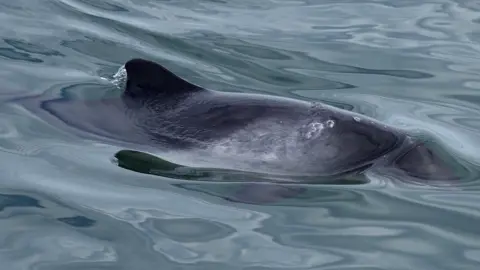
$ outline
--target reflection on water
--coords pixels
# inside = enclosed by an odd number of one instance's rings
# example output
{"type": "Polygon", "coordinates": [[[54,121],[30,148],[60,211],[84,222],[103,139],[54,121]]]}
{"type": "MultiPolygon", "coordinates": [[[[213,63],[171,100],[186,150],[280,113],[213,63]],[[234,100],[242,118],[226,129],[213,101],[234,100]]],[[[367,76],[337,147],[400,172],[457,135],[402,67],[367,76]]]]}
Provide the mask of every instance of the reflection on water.
{"type": "MultiPolygon", "coordinates": [[[[480,264],[480,202],[478,182],[480,118],[480,12],[479,2],[467,0],[397,1],[274,1],[224,1],[20,0],[0,2],[0,75],[2,79],[0,117],[0,153],[2,177],[0,188],[0,258],[5,269],[157,269],[324,269],[420,269],[433,270],[468,269],[477,270],[480,264]],[[117,95],[108,81],[127,60],[136,57],[156,60],[184,78],[204,87],[234,92],[255,92],[323,102],[361,113],[417,134],[430,134],[449,156],[458,161],[470,172],[458,182],[439,185],[424,185],[407,181],[405,177],[371,170],[353,186],[352,182],[311,185],[194,181],[181,177],[198,175],[187,169],[179,178],[164,173],[148,174],[124,169],[111,161],[113,156],[126,148],[110,142],[81,137],[70,128],[47,121],[45,111],[30,111],[9,100],[30,97],[96,99],[106,94],[117,95]]],[[[219,177],[219,171],[209,171],[202,178],[219,177]]],[[[222,176],[235,180],[238,175],[225,171],[222,176]]]]}

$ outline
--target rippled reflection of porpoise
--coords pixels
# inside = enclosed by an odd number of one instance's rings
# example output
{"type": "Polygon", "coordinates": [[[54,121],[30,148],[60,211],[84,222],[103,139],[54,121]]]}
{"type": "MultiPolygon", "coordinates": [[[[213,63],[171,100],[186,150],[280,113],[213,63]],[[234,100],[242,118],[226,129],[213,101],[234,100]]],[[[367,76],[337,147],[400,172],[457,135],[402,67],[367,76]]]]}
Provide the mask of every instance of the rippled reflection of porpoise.
{"type": "Polygon", "coordinates": [[[40,105],[50,116],[84,132],[136,145],[146,145],[165,150],[183,151],[193,156],[197,156],[211,167],[218,167],[253,171],[272,172],[279,174],[332,176],[359,171],[377,164],[393,167],[419,178],[428,179],[447,178],[452,176],[440,159],[424,145],[401,131],[359,114],[322,104],[257,94],[229,93],[208,90],[185,81],[157,63],[141,59],[133,59],[124,64],[127,76],[125,89],[120,97],[73,105],[63,99],[45,101],[40,105]]]}

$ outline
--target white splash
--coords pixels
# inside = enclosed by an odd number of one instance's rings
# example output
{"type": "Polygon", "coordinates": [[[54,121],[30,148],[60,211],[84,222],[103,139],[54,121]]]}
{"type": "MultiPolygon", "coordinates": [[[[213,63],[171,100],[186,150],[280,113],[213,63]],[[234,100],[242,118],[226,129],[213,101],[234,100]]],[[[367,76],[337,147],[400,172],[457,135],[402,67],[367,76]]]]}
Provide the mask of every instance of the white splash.
{"type": "Polygon", "coordinates": [[[127,73],[124,65],[122,65],[118,70],[112,77],[111,79],[103,78],[108,80],[112,83],[119,88],[122,88],[122,86],[126,81],[127,77],[127,73]]]}
{"type": "Polygon", "coordinates": [[[327,120],[325,123],[319,122],[312,122],[307,125],[307,130],[305,134],[306,139],[311,139],[321,134],[325,128],[333,128],[335,125],[335,121],[331,120],[327,120]]]}
{"type": "Polygon", "coordinates": [[[326,123],[328,128],[333,128],[335,124],[336,123],[332,120],[327,120],[326,123]]]}
{"type": "Polygon", "coordinates": [[[312,122],[314,123],[310,123],[307,128],[308,128],[307,133],[306,131],[305,136],[307,139],[311,139],[314,136],[320,133],[321,133],[324,128],[324,124],[322,123],[316,122],[312,122]]]}

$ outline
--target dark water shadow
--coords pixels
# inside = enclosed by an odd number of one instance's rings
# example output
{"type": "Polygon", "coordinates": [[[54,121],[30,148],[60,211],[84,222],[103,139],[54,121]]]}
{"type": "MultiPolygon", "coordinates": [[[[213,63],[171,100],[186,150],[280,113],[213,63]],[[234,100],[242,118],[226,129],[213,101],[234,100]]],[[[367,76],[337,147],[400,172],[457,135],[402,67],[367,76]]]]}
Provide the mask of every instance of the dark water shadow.
{"type": "Polygon", "coordinates": [[[18,212],[24,213],[39,214],[50,217],[69,226],[79,228],[87,228],[95,225],[96,221],[83,215],[69,205],[60,202],[52,198],[42,196],[42,198],[36,198],[31,195],[10,193],[0,193],[0,218],[7,218],[11,215],[13,215],[18,212]],[[60,215],[63,217],[54,217],[60,215]]]}
{"type": "Polygon", "coordinates": [[[44,62],[43,58],[56,56],[59,57],[64,57],[65,55],[55,50],[46,47],[41,45],[31,43],[21,39],[5,38],[4,37],[3,42],[7,45],[3,47],[0,43],[0,57],[12,60],[16,60],[29,62],[34,63],[42,63],[44,62]]]}
{"type": "Polygon", "coordinates": [[[208,184],[184,183],[177,183],[171,185],[179,188],[208,196],[211,198],[215,198],[232,203],[236,203],[252,205],[287,206],[292,206],[307,207],[313,204],[324,202],[339,201],[346,202],[350,200],[348,194],[355,191],[346,186],[342,186],[338,184],[334,185],[291,184],[265,183],[256,183],[252,182],[243,184],[239,183],[217,184],[212,183],[208,184]]]}
{"type": "Polygon", "coordinates": [[[78,2],[84,5],[101,10],[107,12],[128,12],[128,9],[124,7],[117,4],[112,3],[108,1],[85,0],[75,0],[78,2]]]}

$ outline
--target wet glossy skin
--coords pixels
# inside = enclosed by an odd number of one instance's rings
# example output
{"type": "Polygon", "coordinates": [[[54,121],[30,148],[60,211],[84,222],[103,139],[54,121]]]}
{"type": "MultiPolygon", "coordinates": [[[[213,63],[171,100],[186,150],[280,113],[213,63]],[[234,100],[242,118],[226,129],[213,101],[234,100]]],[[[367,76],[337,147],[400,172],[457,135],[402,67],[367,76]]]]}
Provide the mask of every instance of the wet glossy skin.
{"type": "MultiPolygon", "coordinates": [[[[42,110],[46,111],[50,120],[62,122],[86,134],[96,135],[95,139],[108,139],[136,146],[145,146],[168,150],[192,151],[208,157],[208,164],[261,171],[271,171],[288,174],[333,176],[362,170],[373,165],[392,166],[412,176],[423,179],[454,178],[445,164],[423,146],[411,147],[419,144],[400,131],[363,116],[322,104],[315,104],[291,99],[252,94],[226,93],[204,89],[187,82],[156,63],[141,59],[134,59],[126,63],[127,81],[123,95],[119,98],[111,98],[98,101],[72,102],[60,99],[44,101],[40,104],[42,110]]],[[[24,103],[31,107],[35,105],[24,103]]]]}

